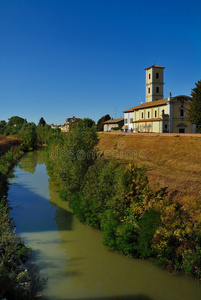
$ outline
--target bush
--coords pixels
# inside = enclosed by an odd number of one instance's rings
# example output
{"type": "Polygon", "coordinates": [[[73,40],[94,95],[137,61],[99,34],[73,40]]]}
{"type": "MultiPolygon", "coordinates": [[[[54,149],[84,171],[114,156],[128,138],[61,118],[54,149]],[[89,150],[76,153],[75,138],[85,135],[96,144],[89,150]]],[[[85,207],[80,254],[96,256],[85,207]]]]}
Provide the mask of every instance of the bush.
{"type": "Polygon", "coordinates": [[[119,173],[122,172],[122,167],[117,161],[113,160],[106,160],[102,158],[102,159],[96,161],[88,170],[85,176],[83,183],[82,191],[83,195],[82,205],[86,215],[86,223],[91,226],[98,228],[100,228],[102,215],[107,208],[108,203],[115,193],[115,186],[117,182],[119,173]]]}
{"type": "Polygon", "coordinates": [[[71,131],[66,139],[64,139],[60,145],[55,145],[54,149],[50,144],[51,151],[50,155],[50,159],[52,155],[53,172],[59,179],[61,183],[62,188],[69,190],[72,194],[75,193],[79,193],[86,173],[89,167],[93,164],[96,159],[96,152],[94,149],[98,141],[97,134],[94,127],[85,127],[85,123],[79,122],[71,131]]]}
{"type": "Polygon", "coordinates": [[[147,258],[153,256],[153,252],[152,248],[153,242],[153,237],[156,231],[160,224],[160,213],[151,208],[148,211],[141,219],[138,224],[139,226],[139,234],[138,236],[136,249],[142,258],[147,258]]]}

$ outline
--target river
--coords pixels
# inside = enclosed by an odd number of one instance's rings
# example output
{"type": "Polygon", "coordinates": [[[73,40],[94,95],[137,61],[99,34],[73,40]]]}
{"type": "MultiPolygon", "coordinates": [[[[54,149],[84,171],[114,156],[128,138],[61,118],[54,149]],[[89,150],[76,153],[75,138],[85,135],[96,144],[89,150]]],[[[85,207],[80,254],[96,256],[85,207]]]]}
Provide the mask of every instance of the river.
{"type": "Polygon", "coordinates": [[[34,252],[33,258],[40,271],[41,276],[48,277],[48,282],[43,291],[48,300],[68,300],[72,299],[117,300],[129,299],[138,300],[201,300],[201,284],[195,279],[180,273],[176,273],[168,274],[167,271],[155,266],[147,261],[138,259],[132,259],[116,253],[107,250],[102,244],[102,233],[98,230],[89,227],[79,222],[72,213],[68,206],[67,202],[60,199],[57,193],[49,189],[45,160],[45,151],[36,151],[29,153],[23,157],[13,171],[14,175],[10,180],[10,185],[8,197],[13,208],[11,215],[14,219],[16,227],[16,231],[23,239],[28,247],[32,248],[34,252]]]}

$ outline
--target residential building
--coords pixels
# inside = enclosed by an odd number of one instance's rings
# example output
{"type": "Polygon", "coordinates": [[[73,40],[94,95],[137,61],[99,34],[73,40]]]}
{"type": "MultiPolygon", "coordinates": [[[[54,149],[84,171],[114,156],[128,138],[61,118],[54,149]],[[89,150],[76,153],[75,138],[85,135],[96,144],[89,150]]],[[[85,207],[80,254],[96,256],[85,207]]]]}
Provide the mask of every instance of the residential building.
{"type": "Polygon", "coordinates": [[[104,131],[113,131],[115,127],[116,128],[122,128],[122,127],[124,124],[124,118],[121,118],[117,119],[111,119],[104,122],[103,132],[104,131]]]}
{"type": "Polygon", "coordinates": [[[80,121],[80,118],[75,118],[75,116],[70,117],[72,118],[67,118],[66,121],[66,126],[65,124],[66,128],[66,132],[69,132],[72,126],[73,125],[80,121]]]}

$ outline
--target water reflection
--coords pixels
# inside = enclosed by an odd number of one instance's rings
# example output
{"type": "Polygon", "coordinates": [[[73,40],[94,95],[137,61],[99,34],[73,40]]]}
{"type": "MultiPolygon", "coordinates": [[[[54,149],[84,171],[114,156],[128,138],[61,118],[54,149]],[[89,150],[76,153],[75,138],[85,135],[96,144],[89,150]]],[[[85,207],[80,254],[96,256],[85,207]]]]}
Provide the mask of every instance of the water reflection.
{"type": "Polygon", "coordinates": [[[98,300],[128,299],[141,300],[200,300],[201,296],[201,285],[191,278],[178,273],[170,274],[146,261],[142,260],[132,259],[109,251],[102,246],[102,233],[96,230],[79,223],[70,210],[67,203],[61,200],[56,192],[49,190],[48,185],[48,180],[43,159],[44,153],[35,152],[23,158],[20,163],[20,167],[15,169],[15,183],[11,185],[9,193],[14,208],[12,212],[17,228],[17,230],[28,245],[34,249],[34,258],[40,269],[41,275],[48,278],[48,284],[44,291],[48,300],[87,300],[91,299],[98,300]],[[39,159],[40,164],[36,163],[39,159]],[[28,162],[33,159],[34,162],[28,162]]]}
{"type": "Polygon", "coordinates": [[[42,151],[37,151],[31,152],[27,155],[26,155],[20,160],[19,164],[19,168],[23,171],[29,173],[34,174],[36,170],[36,166],[42,164],[44,164],[45,160],[46,152],[41,150],[42,151]]]}

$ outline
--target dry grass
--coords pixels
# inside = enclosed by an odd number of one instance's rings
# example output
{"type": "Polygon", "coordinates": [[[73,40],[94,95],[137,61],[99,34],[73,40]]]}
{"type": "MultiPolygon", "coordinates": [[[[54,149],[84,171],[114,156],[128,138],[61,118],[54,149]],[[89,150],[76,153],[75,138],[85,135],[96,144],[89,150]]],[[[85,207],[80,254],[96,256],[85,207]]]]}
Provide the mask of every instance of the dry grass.
{"type": "MultiPolygon", "coordinates": [[[[167,187],[170,194],[171,194],[176,198],[186,195],[190,195],[201,196],[201,135],[188,135],[166,134],[145,134],[99,133],[99,142],[98,147],[101,153],[103,153],[107,156],[113,156],[121,160],[126,165],[130,162],[137,164],[139,166],[145,166],[147,170],[147,175],[152,186],[156,186],[158,182],[161,187],[167,187]]],[[[18,138],[10,137],[5,137],[0,134],[0,155],[4,154],[11,146],[19,145],[20,141],[18,138]]]]}
{"type": "Polygon", "coordinates": [[[112,156],[122,160],[126,165],[130,162],[137,164],[139,166],[145,166],[147,170],[147,175],[152,186],[155,186],[158,182],[161,187],[167,187],[170,194],[176,198],[186,195],[192,195],[201,196],[201,135],[188,135],[166,134],[141,134],[99,133],[99,150],[107,156],[112,156]]]}
{"type": "Polygon", "coordinates": [[[2,155],[13,146],[16,146],[20,144],[20,140],[19,138],[11,137],[5,137],[2,135],[0,135],[0,156],[2,155]]]}

